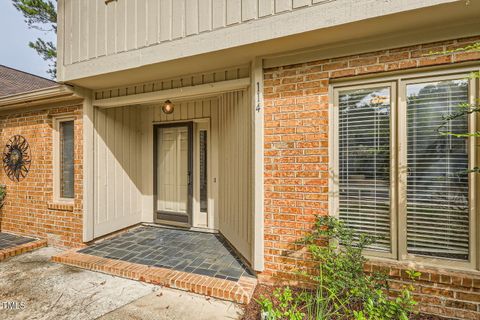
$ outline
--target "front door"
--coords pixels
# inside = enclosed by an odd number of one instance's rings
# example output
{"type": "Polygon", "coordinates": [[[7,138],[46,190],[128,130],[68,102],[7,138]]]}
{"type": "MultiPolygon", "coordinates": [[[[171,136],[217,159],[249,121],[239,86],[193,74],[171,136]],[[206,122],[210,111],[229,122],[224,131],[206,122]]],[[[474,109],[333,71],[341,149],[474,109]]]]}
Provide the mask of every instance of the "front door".
{"type": "Polygon", "coordinates": [[[192,202],[192,123],[169,125],[155,127],[156,141],[156,209],[155,218],[156,222],[170,224],[190,226],[192,222],[191,216],[192,202]]]}

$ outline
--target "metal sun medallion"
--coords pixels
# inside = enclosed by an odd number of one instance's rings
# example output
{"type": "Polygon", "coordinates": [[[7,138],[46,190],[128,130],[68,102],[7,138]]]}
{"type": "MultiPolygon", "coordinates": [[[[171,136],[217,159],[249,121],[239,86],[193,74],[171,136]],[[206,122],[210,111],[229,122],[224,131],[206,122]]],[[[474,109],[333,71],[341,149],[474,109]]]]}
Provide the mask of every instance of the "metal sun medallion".
{"type": "Polygon", "coordinates": [[[15,135],[10,138],[4,149],[3,156],[3,167],[6,174],[12,181],[18,182],[24,179],[27,175],[29,171],[31,162],[30,152],[30,148],[28,142],[23,136],[19,135],[15,135]]]}

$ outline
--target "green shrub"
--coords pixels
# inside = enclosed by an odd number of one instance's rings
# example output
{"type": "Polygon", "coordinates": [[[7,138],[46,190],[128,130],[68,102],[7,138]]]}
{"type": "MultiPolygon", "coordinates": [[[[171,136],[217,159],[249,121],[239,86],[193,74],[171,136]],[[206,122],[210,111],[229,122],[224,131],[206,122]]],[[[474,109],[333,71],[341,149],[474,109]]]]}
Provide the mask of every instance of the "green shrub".
{"type": "MultiPolygon", "coordinates": [[[[368,274],[364,271],[365,258],[361,252],[374,243],[376,239],[362,234],[356,234],[344,225],[342,221],[332,217],[318,217],[312,232],[305,237],[302,242],[311,254],[315,264],[315,268],[299,273],[313,288],[303,290],[295,293],[288,287],[276,290],[271,298],[263,297],[259,300],[265,319],[270,320],[286,319],[290,320],[307,319],[345,319],[368,320],[396,319],[403,320],[408,319],[416,303],[412,297],[413,285],[404,286],[395,298],[389,298],[388,289],[387,274],[379,272],[368,274]]],[[[408,273],[413,282],[421,274],[417,272],[409,271],[408,273]]]]}
{"type": "Polygon", "coordinates": [[[0,207],[3,206],[4,200],[6,196],[6,185],[0,185],[0,207]]]}

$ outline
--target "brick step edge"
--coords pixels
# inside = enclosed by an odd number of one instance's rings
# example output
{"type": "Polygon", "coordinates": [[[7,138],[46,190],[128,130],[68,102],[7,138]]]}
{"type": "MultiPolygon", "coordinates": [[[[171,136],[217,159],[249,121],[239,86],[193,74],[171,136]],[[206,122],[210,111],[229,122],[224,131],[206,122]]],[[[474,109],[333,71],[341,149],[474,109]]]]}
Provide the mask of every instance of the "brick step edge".
{"type": "Polygon", "coordinates": [[[0,250],[0,262],[6,259],[23,254],[24,253],[33,251],[40,248],[48,246],[47,245],[47,240],[41,239],[37,240],[27,243],[13,247],[0,250]]]}
{"type": "Polygon", "coordinates": [[[163,268],[138,264],[124,261],[111,259],[78,253],[76,249],[72,249],[53,256],[51,260],[54,262],[89,270],[100,272],[125,278],[195,293],[243,304],[248,304],[252,298],[258,279],[246,277],[241,277],[238,282],[231,281],[207,276],[184,272],[163,268]]]}

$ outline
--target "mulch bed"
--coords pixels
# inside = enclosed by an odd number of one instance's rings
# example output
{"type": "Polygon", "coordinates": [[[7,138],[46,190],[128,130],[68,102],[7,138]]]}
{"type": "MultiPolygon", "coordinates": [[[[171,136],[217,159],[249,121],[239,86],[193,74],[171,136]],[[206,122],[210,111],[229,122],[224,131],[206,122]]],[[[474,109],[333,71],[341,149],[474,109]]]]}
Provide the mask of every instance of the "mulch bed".
{"type": "MultiPolygon", "coordinates": [[[[252,299],[250,303],[244,307],[244,312],[242,320],[260,320],[260,315],[261,309],[259,304],[254,299],[260,299],[261,296],[271,296],[276,287],[272,286],[268,286],[259,284],[256,288],[252,299]]],[[[412,317],[411,320],[448,320],[448,318],[444,318],[436,316],[430,315],[420,314],[412,317]]]]}

